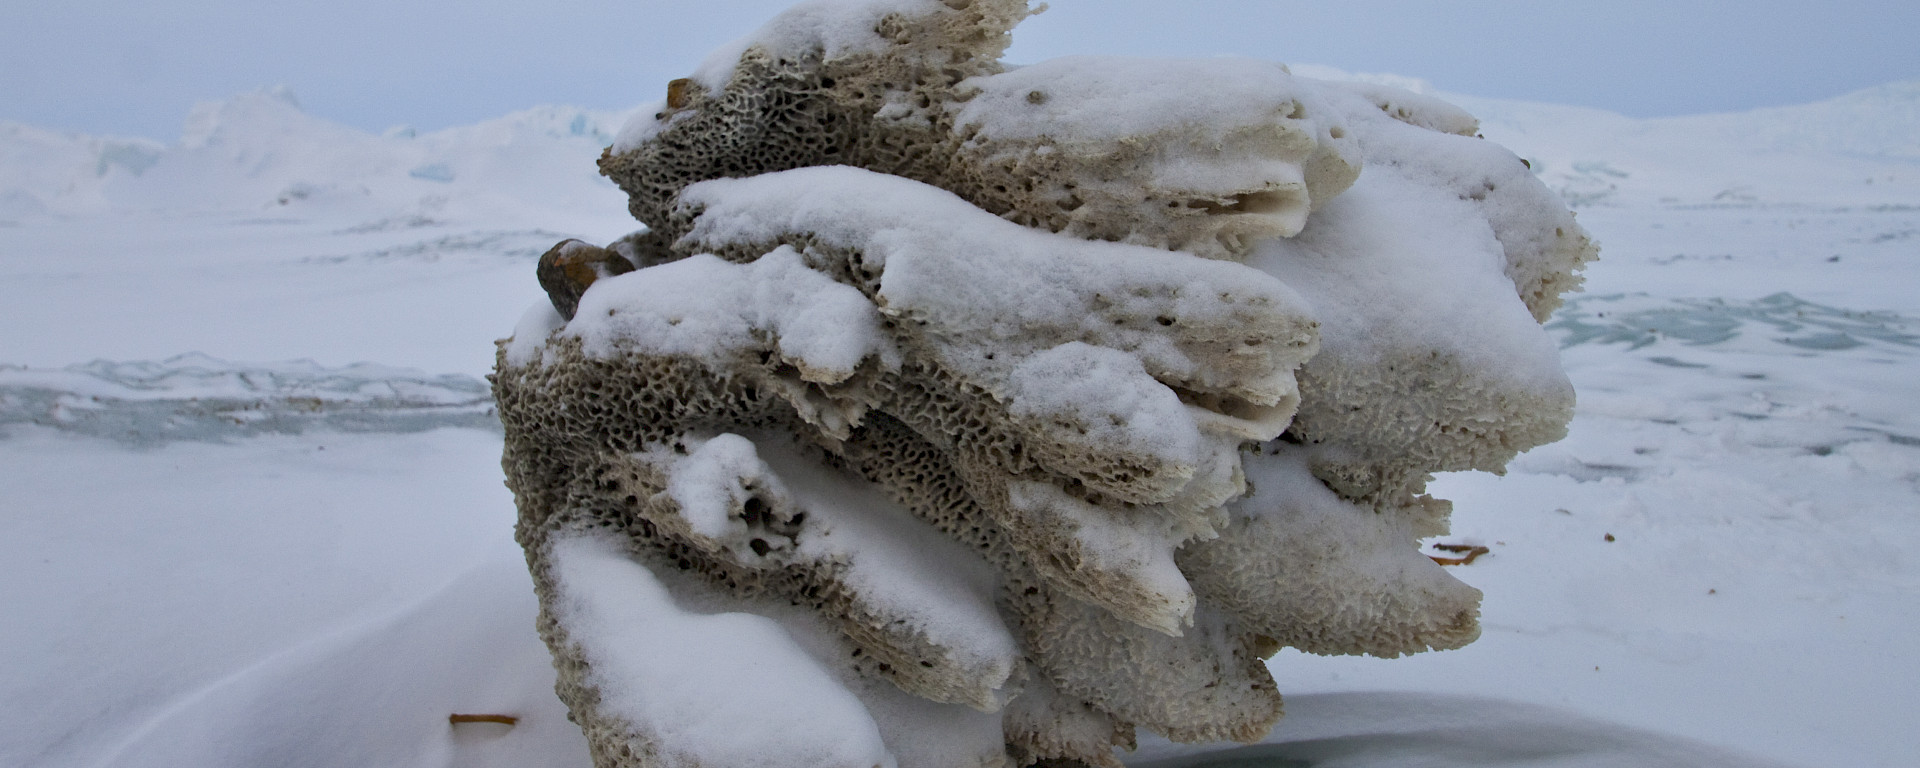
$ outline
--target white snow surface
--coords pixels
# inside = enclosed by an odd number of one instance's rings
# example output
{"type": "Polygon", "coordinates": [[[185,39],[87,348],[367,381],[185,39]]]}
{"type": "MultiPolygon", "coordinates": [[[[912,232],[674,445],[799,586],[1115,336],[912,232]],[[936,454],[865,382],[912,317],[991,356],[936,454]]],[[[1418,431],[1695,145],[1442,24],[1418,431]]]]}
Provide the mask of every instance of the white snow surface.
{"type": "Polygon", "coordinates": [[[760,337],[774,337],[781,356],[799,366],[805,380],[833,383],[845,380],[865,358],[873,357],[897,366],[899,354],[881,334],[879,310],[859,292],[803,265],[799,252],[785,246],[747,264],[733,264],[705,254],[595,282],[581,299],[575,316],[562,334],[581,339],[584,353],[603,358],[629,350],[658,355],[682,355],[706,361],[717,369],[728,367],[731,359],[758,347],[760,337]]]}
{"type": "MultiPolygon", "coordinates": [[[[738,531],[746,529],[746,524],[731,517],[731,506],[743,502],[749,494],[740,481],[750,479],[776,497],[788,496],[784,484],[760,459],[751,440],[736,434],[722,434],[703,441],[686,440],[687,456],[672,463],[672,473],[665,491],[679,507],[679,512],[694,533],[710,539],[733,539],[738,531]]],[[[670,451],[655,451],[669,456],[670,451]]]]}
{"type": "MultiPolygon", "coordinates": [[[[499,483],[497,432],[458,424],[362,431],[294,416],[310,405],[396,413],[418,404],[341,395],[457,378],[434,393],[476,392],[515,310],[541,301],[532,260],[565,236],[605,243],[633,228],[618,192],[592,174],[619,117],[549,107],[432,135],[364,135],[302,114],[284,96],[261,92],[201,110],[187,139],[169,146],[0,125],[0,389],[0,575],[7,585],[0,638],[0,765],[587,765],[584,741],[555,698],[523,559],[511,540],[512,500],[499,483]],[[295,378],[252,391],[235,383],[296,368],[365,381],[315,395],[295,378]],[[285,429],[220,429],[243,397],[285,429]],[[99,426],[107,416],[169,427],[154,441],[99,426]],[[448,725],[454,712],[518,715],[517,726],[448,725]],[[82,404],[94,421],[53,419],[49,403],[82,404]],[[137,382],[175,382],[167,396],[143,395],[137,382]]],[[[1451,543],[1486,544],[1493,552],[1453,573],[1486,592],[1484,637],[1463,650],[1391,660],[1280,655],[1270,663],[1289,707],[1264,756],[1207,747],[1201,764],[1348,765],[1910,765],[1920,743],[1906,721],[1920,708],[1912,661],[1920,631],[1920,293],[1920,161],[1914,149],[1917,83],[1897,83],[1815,104],[1737,114],[1642,120],[1568,107],[1452,97],[1572,203],[1604,249],[1587,289],[1547,325],[1580,398],[1569,439],[1522,455],[1505,476],[1445,475],[1434,491],[1458,503],[1451,543]]],[[[868,708],[959,745],[990,741],[994,726],[962,707],[921,709],[897,692],[867,690],[868,708]]],[[[1146,740],[1139,761],[1195,753],[1146,740]]]]}
{"type": "MultiPolygon", "coordinates": [[[[887,683],[864,678],[840,662],[854,646],[816,613],[775,599],[746,604],[672,568],[654,571],[620,551],[617,542],[586,533],[565,542],[566,554],[600,572],[583,574],[584,601],[600,603],[610,621],[589,623],[588,631],[614,643],[603,648],[626,680],[648,680],[654,688],[727,694],[705,705],[660,714],[646,708],[676,703],[648,695],[644,685],[618,704],[636,715],[664,714],[666,722],[693,728],[711,727],[733,743],[716,745],[707,755],[737,760],[726,764],[759,765],[821,764],[855,766],[932,764],[928,756],[990,756],[1005,751],[999,713],[984,713],[958,704],[940,704],[908,694],[887,683]],[[806,726],[824,728],[811,742],[793,742],[790,728],[806,726]],[[637,589],[650,610],[634,611],[623,594],[637,589]],[[656,653],[626,653],[633,648],[656,653]]],[[[583,742],[579,754],[553,749],[535,764],[586,764],[583,742]]]]}
{"type": "Polygon", "coordinates": [[[955,115],[956,127],[977,127],[981,141],[1022,140],[1046,137],[1062,144],[1104,144],[1125,139],[1179,132],[1203,133],[1292,119],[1296,110],[1316,129],[1309,133],[1325,141],[1327,129],[1336,124],[1310,85],[1298,84],[1282,63],[1240,58],[1176,59],[1105,56],[1066,56],[963,82],[958,89],[968,99],[955,115]],[[1205,88],[1194,88],[1193,83],[1207,81],[1205,88]]]}
{"type": "Polygon", "coordinates": [[[1075,341],[1040,351],[1017,364],[1010,373],[1007,408],[1012,415],[1037,421],[1058,416],[1084,429],[1084,439],[1093,446],[1121,450],[1144,448],[1169,461],[1189,460],[1200,451],[1201,434],[1191,415],[1173,392],[1151,377],[1137,358],[1121,351],[1075,341]]]}
{"type": "Polygon", "coordinates": [[[755,442],[756,451],[817,526],[801,537],[801,554],[845,563],[844,577],[861,597],[885,614],[902,617],[928,641],[947,649],[959,666],[979,671],[983,687],[1002,693],[1020,664],[1019,646],[995,607],[1000,577],[971,550],[930,528],[871,484],[822,467],[778,438],[755,442]]]}
{"type": "Polygon", "coordinates": [[[683,609],[646,567],[631,560],[615,540],[585,535],[554,541],[551,555],[559,600],[554,609],[586,654],[606,715],[646,726],[668,765],[785,766],[796,765],[895,766],[862,702],[837,681],[827,665],[806,653],[774,619],[745,612],[703,613],[683,609]]]}
{"type": "Polygon", "coordinates": [[[1315,215],[1327,223],[1312,227],[1297,238],[1265,241],[1247,261],[1311,298],[1319,322],[1323,353],[1340,355],[1343,360],[1366,361],[1404,349],[1444,350],[1456,354],[1468,370],[1498,371],[1500,380],[1532,393],[1549,394],[1568,386],[1550,338],[1540,329],[1506,277],[1501,250],[1481,211],[1432,182],[1410,178],[1395,167],[1369,167],[1358,182],[1315,215]]]}

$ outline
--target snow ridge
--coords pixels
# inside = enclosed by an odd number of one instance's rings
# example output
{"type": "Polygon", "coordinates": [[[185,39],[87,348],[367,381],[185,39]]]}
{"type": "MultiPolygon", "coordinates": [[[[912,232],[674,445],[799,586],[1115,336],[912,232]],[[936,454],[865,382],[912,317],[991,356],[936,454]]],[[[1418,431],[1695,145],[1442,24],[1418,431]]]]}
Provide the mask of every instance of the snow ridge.
{"type": "Polygon", "coordinates": [[[627,115],[559,106],[537,107],[473,125],[422,134],[402,125],[378,136],[306,114],[285,87],[262,90],[194,107],[177,142],[67,135],[0,120],[0,223],[50,216],[94,215],[128,210],[203,211],[343,209],[381,212],[411,206],[437,207],[452,198],[490,205],[562,209],[587,204],[609,186],[592,172],[592,161],[627,115]]]}
{"type": "Polygon", "coordinates": [[[0,365],[0,436],[21,425],[33,425],[151,448],[177,441],[223,442],[265,434],[294,434],[316,431],[408,433],[451,427],[498,430],[489,387],[484,381],[458,374],[430,375],[418,371],[363,363],[330,369],[309,361],[239,364],[191,352],[160,361],[119,362],[100,360],[53,370],[0,365]]]}
{"type": "MultiPolygon", "coordinates": [[[[0,226],[45,216],[87,215],[125,209],[227,210],[348,205],[372,208],[452,198],[508,198],[523,206],[559,207],[605,195],[606,182],[591,172],[591,158],[612,141],[630,114],[545,105],[474,125],[423,134],[401,125],[378,136],[307,115],[287,89],[274,87],[193,108],[180,141],[170,145],[145,139],[70,135],[0,120],[0,226]]],[[[1536,174],[1575,206],[1653,203],[1664,205],[1800,205],[1825,206],[1920,205],[1920,80],[1890,83],[1816,103],[1733,113],[1639,120],[1582,107],[1437,94],[1481,117],[1483,134],[1529,159],[1536,174]],[[1765,165],[1749,161],[1755,154],[1771,157],[1765,165]]],[[[1347,73],[1327,66],[1296,65],[1299,75],[1397,87],[1423,94],[1433,91],[1424,81],[1392,75],[1347,73]]]]}

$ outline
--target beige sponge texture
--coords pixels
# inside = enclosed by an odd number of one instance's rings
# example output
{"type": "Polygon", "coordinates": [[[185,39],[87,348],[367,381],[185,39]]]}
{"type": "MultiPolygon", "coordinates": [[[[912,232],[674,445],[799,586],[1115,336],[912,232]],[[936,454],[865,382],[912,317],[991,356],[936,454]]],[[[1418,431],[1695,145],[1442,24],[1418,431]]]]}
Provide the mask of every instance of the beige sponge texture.
{"type": "Polygon", "coordinates": [[[1516,453],[1563,436],[1574,396],[1541,323],[1598,252],[1568,211],[1510,152],[1476,137],[1473,117],[1439,100],[1382,86],[1312,80],[1267,62],[1073,57],[1016,68],[999,63],[1013,26],[1036,11],[1023,0],[809,0],[717,54],[629,124],[598,162],[646,228],[602,247],[567,240],[542,259],[538,277],[550,296],[500,342],[493,385],[505,431],[504,467],[564,699],[600,766],[1117,766],[1140,728],[1182,742],[1260,740],[1284,711],[1266,661],[1278,648],[1387,657],[1462,646],[1478,637],[1480,593],[1419,552],[1418,539],[1446,533],[1449,503],[1426,494],[1433,472],[1501,469],[1516,453]]]}

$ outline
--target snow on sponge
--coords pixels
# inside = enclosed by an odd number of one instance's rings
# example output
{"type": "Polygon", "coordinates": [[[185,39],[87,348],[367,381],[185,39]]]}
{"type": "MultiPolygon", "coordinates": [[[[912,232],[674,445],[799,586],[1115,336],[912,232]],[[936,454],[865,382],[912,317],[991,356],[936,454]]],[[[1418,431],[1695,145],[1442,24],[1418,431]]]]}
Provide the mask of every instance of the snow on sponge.
{"type": "Polygon", "coordinates": [[[1072,58],[1010,70],[997,62],[1013,25],[1032,12],[1023,0],[814,0],[721,52],[628,126],[600,162],[648,229],[600,249],[564,243],[542,267],[554,304],[533,309],[501,345],[494,387],[506,433],[504,463],[565,699],[601,766],[1117,764],[1139,727],[1182,741],[1257,740],[1282,714],[1264,659],[1277,649],[1387,656],[1460,646],[1476,638],[1479,594],[1418,553],[1417,537],[1445,532],[1448,503],[1424,495],[1432,471],[1501,468],[1517,452],[1563,435],[1573,395],[1540,322],[1596,252],[1572,217],[1512,154],[1472,136],[1473,118],[1446,104],[1389,89],[1310,80],[1263,61],[1072,58]]]}

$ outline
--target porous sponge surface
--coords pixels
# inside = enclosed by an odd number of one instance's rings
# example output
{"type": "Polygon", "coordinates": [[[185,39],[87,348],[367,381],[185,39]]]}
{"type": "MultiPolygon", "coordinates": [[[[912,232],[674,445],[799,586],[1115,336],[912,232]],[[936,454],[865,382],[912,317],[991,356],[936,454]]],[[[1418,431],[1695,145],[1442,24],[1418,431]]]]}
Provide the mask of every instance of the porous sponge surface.
{"type": "Polygon", "coordinates": [[[1431,472],[1501,468],[1517,452],[1563,435],[1573,396],[1540,323],[1597,252],[1570,214],[1509,152],[1475,137],[1472,117],[1439,101],[1391,89],[1297,78],[1275,63],[1078,57],[1009,70],[997,61],[1028,4],[1006,0],[815,0],[720,53],[627,127],[599,163],[648,229],[591,252],[568,244],[561,256],[626,259],[635,269],[599,269],[579,285],[555,268],[555,307],[535,307],[500,346],[494,385],[507,438],[503,462],[565,699],[601,766],[751,766],[769,754],[802,765],[1027,765],[1050,761],[1112,767],[1139,727],[1182,741],[1258,740],[1282,714],[1264,659],[1278,649],[1387,656],[1462,646],[1477,637],[1479,594],[1418,552],[1417,539],[1445,532],[1448,504],[1424,493],[1431,472]],[[735,678],[737,655],[685,644],[719,625],[754,639],[781,668],[773,694],[687,681],[735,678]]]}

